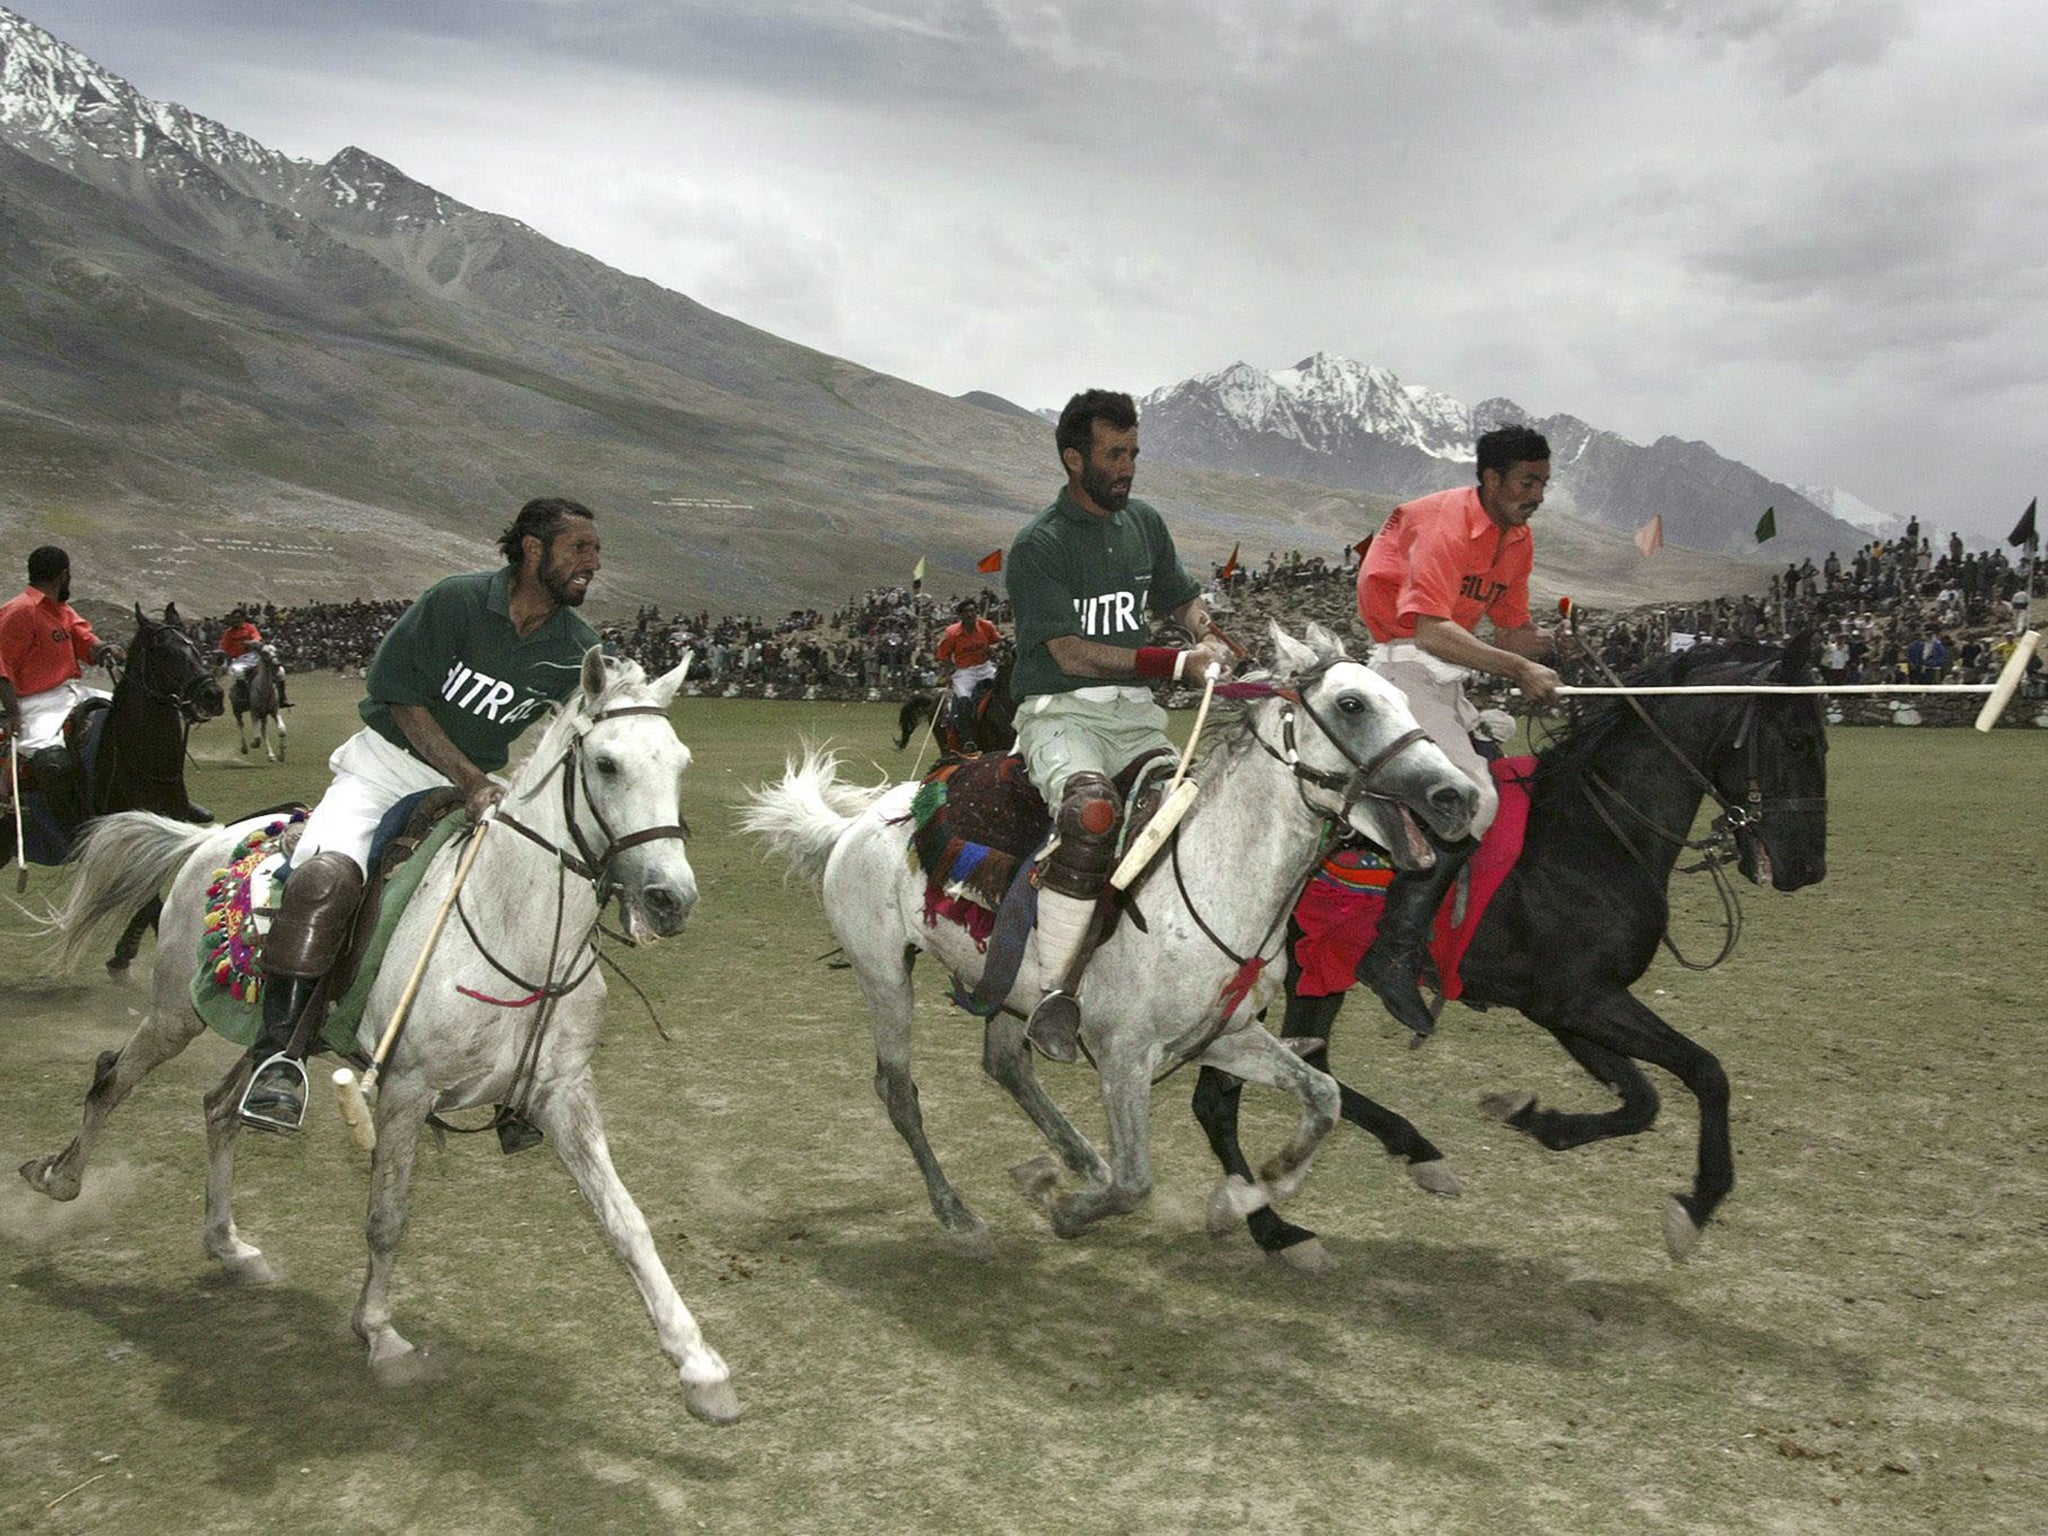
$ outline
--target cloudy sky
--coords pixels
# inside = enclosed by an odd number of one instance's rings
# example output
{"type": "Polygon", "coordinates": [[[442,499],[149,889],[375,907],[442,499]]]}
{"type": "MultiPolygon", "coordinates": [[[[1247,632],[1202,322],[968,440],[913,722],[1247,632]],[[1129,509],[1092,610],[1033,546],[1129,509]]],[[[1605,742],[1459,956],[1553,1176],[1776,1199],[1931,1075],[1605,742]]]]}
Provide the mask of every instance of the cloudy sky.
{"type": "Polygon", "coordinates": [[[950,393],[981,387],[1038,407],[1093,383],[1143,390],[1242,360],[1272,369],[1321,349],[1374,363],[1469,402],[1507,394],[1538,415],[1564,411],[1637,439],[1697,437],[1781,480],[1839,485],[1884,511],[2000,536],[2048,482],[2048,45],[2048,9],[2035,0],[928,0],[393,0],[9,0],[151,96],[180,102],[289,153],[320,159],[355,143],[438,188],[772,331],[950,393]]]}

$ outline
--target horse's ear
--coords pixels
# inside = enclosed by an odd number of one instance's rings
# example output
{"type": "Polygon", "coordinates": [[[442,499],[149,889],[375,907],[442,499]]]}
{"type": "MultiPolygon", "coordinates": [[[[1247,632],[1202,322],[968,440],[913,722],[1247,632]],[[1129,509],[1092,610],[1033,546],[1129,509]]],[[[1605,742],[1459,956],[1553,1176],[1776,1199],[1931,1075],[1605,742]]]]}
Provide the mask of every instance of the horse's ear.
{"type": "Polygon", "coordinates": [[[1345,646],[1340,637],[1319,623],[1311,621],[1305,630],[1304,641],[1320,660],[1333,661],[1346,658],[1345,646]]]}
{"type": "Polygon", "coordinates": [[[588,700],[594,703],[604,692],[608,679],[602,645],[593,645],[585,652],[581,672],[581,686],[588,700]]]}
{"type": "Polygon", "coordinates": [[[1809,626],[1795,633],[1786,644],[1777,671],[1776,680],[1788,683],[1801,681],[1812,668],[1816,636],[1815,629],[1809,626]]]}
{"type": "Polygon", "coordinates": [[[1291,636],[1275,621],[1269,621],[1269,635],[1275,654],[1274,675],[1279,678],[1285,678],[1313,667],[1317,659],[1314,651],[1291,636]]]}
{"type": "Polygon", "coordinates": [[[183,627],[174,602],[167,603],[164,613],[164,622],[171,627],[183,627]]]}
{"type": "Polygon", "coordinates": [[[147,627],[151,622],[144,613],[138,600],[134,605],[134,615],[139,628],[147,627]]]}
{"type": "Polygon", "coordinates": [[[651,683],[651,690],[657,703],[665,709],[671,704],[686,678],[691,664],[691,655],[686,652],[680,664],[651,683]]]}

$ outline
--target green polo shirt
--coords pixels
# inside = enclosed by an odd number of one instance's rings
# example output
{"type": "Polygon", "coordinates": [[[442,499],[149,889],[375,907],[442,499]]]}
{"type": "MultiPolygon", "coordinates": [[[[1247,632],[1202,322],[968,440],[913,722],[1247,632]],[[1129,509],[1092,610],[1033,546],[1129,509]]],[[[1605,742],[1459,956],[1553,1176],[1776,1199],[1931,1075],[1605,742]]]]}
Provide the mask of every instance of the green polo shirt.
{"type": "Polygon", "coordinates": [[[433,585],[401,616],[380,645],[368,673],[359,714],[371,729],[403,749],[412,750],[391,712],[391,705],[424,706],[461,752],[483,772],[493,772],[505,766],[514,740],[553,703],[566,699],[578,685],[583,655],[600,637],[572,607],[561,607],[524,639],[516,634],[509,611],[510,568],[495,571],[451,576],[433,585]]]}
{"type": "Polygon", "coordinates": [[[1132,499],[1118,512],[1102,518],[1082,508],[1064,488],[1053,505],[1035,518],[1018,537],[1007,556],[1004,575],[1016,623],[1017,658],[1011,687],[1018,698],[1068,692],[1102,684],[1103,679],[1072,676],[1060,670],[1047,648],[1048,641],[1070,634],[1135,651],[1149,636],[1148,612],[1168,615],[1200,594],[1200,586],[1183,569],[1163,520],[1151,505],[1132,499]]]}

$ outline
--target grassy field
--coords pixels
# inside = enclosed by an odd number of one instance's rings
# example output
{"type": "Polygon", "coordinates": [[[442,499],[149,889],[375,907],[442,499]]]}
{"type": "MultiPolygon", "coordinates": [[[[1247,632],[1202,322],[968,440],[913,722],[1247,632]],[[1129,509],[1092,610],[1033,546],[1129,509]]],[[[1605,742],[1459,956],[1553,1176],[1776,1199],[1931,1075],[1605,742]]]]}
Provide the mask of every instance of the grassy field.
{"type": "MultiPolygon", "coordinates": [[[[1833,739],[1831,876],[1791,898],[1746,889],[1747,935],[1731,963],[1702,975],[1659,961],[1639,993],[1722,1059],[1732,1079],[1739,1187],[1691,1265],[1665,1260],[1660,1209],[1691,1167],[1693,1106],[1669,1079],[1661,1125],[1636,1140],[1552,1156],[1481,1116],[1480,1094],[1513,1086],[1593,1108],[1604,1099],[1544,1034],[1512,1015],[1451,1010],[1434,1042],[1410,1052],[1376,1008],[1354,1002],[1337,1030],[1337,1070],[1412,1118],[1446,1149],[1468,1188],[1455,1202],[1424,1196],[1362,1136],[1340,1127],[1296,1211],[1323,1234],[1340,1268],[1311,1280],[1201,1229],[1213,1166],[1185,1108],[1190,1076],[1161,1085],[1155,1118],[1156,1195],[1142,1213],[1065,1244],[1012,1191],[1004,1168],[1042,1149],[1034,1131],[978,1069],[978,1033],[925,979],[919,1073],[933,1142],[998,1236],[992,1264],[948,1253],[908,1156],[872,1095],[869,1033],[851,976],[817,961],[833,944],[815,900],[731,832],[729,806],[807,731],[897,766],[884,708],[683,701],[675,717],[697,760],[685,792],[703,904],[683,939],[624,957],[672,1039],[616,984],[598,1074],[616,1158],[684,1295],[733,1367],[748,1417],[722,1432],[690,1421],[634,1291],[549,1152],[503,1157],[489,1136],[424,1151],[397,1286],[398,1324],[429,1356],[425,1381],[378,1390],[347,1324],[361,1275],[365,1167],[324,1100],[299,1139],[243,1138],[238,1218],[284,1274],[257,1292],[221,1286],[199,1250],[203,1157],[197,1099],[229,1065],[230,1048],[208,1038],[150,1079],[114,1120],[79,1202],[57,1207],[12,1178],[0,1196],[0,1530],[119,1532],[1152,1532],[2038,1533],[2048,1497],[2048,1094],[2040,1068],[2044,737],[2034,732],[1837,731],[1833,739]]],[[[31,945],[0,938],[0,1118],[10,1165],[69,1140],[95,1053],[125,1039],[143,992],[94,973],[39,980],[31,945]]],[[[223,814],[317,793],[356,694],[340,679],[295,679],[291,763],[273,768],[236,756],[231,724],[197,732],[194,794],[223,814]]],[[[1677,929],[1689,953],[1714,949],[1711,898],[1687,894],[1677,929]]],[[[1047,1068],[1055,1093],[1099,1128],[1086,1068],[1047,1068]]],[[[1275,1146],[1291,1111],[1248,1096],[1247,1146],[1275,1146]]],[[[38,871],[31,902],[62,884],[38,871]]]]}

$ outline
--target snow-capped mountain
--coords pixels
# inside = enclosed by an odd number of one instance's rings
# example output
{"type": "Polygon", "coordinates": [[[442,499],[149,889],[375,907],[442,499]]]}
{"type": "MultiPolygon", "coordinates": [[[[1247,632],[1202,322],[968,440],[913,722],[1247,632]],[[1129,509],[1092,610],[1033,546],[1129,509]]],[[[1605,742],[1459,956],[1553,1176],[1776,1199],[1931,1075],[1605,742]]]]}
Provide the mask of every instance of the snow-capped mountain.
{"type": "Polygon", "coordinates": [[[1845,552],[1863,542],[1862,529],[1839,520],[1795,489],[1717,453],[1708,445],[1667,436],[1644,446],[1563,413],[1538,419],[1511,400],[1496,397],[1470,407],[1437,390],[1405,383],[1389,370],[1319,352],[1290,368],[1266,371],[1244,363],[1156,390],[1141,401],[1147,453],[1158,459],[1244,473],[1285,476],[1393,496],[1413,496],[1470,481],[1477,435],[1503,423],[1527,423],[1548,436],[1553,451],[1552,505],[1617,529],[1633,530],[1659,514],[1669,543],[1745,556],[1845,552]],[[1765,506],[1775,507],[1778,538],[1760,552],[1752,533],[1765,506]]]}

